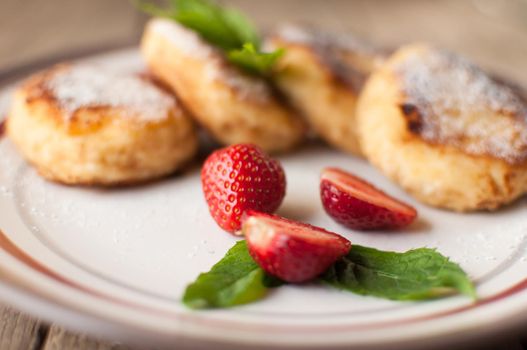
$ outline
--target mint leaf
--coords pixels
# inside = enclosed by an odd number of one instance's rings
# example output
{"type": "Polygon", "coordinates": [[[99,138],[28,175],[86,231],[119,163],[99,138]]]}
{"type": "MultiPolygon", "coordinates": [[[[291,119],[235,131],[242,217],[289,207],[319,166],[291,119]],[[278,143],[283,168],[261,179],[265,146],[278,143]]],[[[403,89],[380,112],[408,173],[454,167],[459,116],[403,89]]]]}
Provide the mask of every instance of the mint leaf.
{"type": "MultiPolygon", "coordinates": [[[[401,253],[385,251],[354,245],[348,254],[340,259],[318,279],[327,285],[359,294],[395,300],[422,300],[436,298],[456,293],[461,293],[476,299],[476,294],[474,286],[464,271],[455,263],[433,249],[421,248],[401,253]]],[[[182,301],[189,307],[194,309],[217,308],[225,308],[250,303],[263,298],[270,288],[275,288],[287,284],[277,278],[266,274],[254,261],[250,255],[245,241],[239,241],[230,249],[222,260],[212,267],[210,271],[199,275],[195,282],[187,286],[182,301]]]]}
{"type": "Polygon", "coordinates": [[[226,50],[230,50],[239,48],[248,40],[253,40],[258,37],[256,30],[250,22],[242,14],[235,10],[231,9],[225,9],[211,1],[205,0],[173,0],[175,11],[172,18],[183,25],[195,31],[212,44],[226,50]]]}
{"type": "Polygon", "coordinates": [[[220,6],[209,0],[171,0],[171,7],[164,9],[148,1],[133,0],[139,9],[151,15],[169,18],[194,31],[211,44],[223,50],[226,54],[230,62],[252,74],[261,75],[266,75],[277,60],[283,53],[283,49],[270,53],[264,53],[260,51],[260,40],[257,30],[250,20],[237,10],[220,6]]]}
{"type": "Polygon", "coordinates": [[[262,269],[254,262],[249,253],[245,241],[239,241],[230,249],[222,260],[213,266],[210,271],[199,275],[196,281],[191,284],[186,288],[183,298],[183,302],[189,307],[194,309],[215,308],[224,308],[249,303],[265,297],[268,288],[264,284],[264,278],[266,275],[262,269]]]}
{"type": "Polygon", "coordinates": [[[254,74],[265,75],[282,55],[283,55],[284,51],[283,49],[278,50],[271,53],[266,53],[258,52],[253,44],[248,43],[243,45],[243,48],[238,50],[233,50],[228,53],[228,60],[249,72],[254,74]]]}
{"type": "Polygon", "coordinates": [[[133,0],[137,8],[144,12],[154,16],[166,17],[174,20],[186,27],[193,30],[199,34],[210,43],[226,51],[238,49],[242,47],[245,43],[250,43],[259,49],[260,41],[256,28],[242,13],[234,9],[222,7],[209,0],[171,0],[168,8],[161,7],[150,1],[138,0],[133,0]]]}
{"type": "Polygon", "coordinates": [[[263,284],[268,288],[276,288],[286,284],[288,283],[282,280],[277,277],[267,274],[265,274],[263,280],[263,284]]]}
{"type": "Polygon", "coordinates": [[[258,49],[260,48],[261,42],[256,28],[248,18],[240,12],[234,9],[224,8],[222,14],[223,20],[234,33],[235,33],[239,43],[236,48],[238,48],[245,44],[249,43],[254,45],[258,49]]]}
{"type": "Polygon", "coordinates": [[[346,256],[337,261],[321,278],[324,282],[337,288],[363,295],[367,295],[396,300],[419,300],[439,297],[457,292],[476,298],[475,288],[464,271],[457,265],[433,249],[423,248],[408,251],[404,253],[387,252],[365,247],[354,245],[346,256]]]}

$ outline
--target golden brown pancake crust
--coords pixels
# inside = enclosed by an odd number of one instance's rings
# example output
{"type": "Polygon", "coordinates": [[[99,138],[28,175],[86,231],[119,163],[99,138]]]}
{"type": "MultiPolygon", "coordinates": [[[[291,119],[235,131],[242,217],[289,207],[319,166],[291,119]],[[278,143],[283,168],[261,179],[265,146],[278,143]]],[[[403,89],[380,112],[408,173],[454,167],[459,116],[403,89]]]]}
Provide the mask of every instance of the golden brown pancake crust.
{"type": "Polygon", "coordinates": [[[264,46],[269,50],[280,48],[285,49],[285,53],[277,63],[274,70],[274,81],[292,103],[302,114],[314,132],[328,143],[346,152],[356,155],[361,155],[356,129],[355,112],[357,98],[367,77],[384,58],[381,51],[347,34],[332,33],[312,26],[289,24],[281,27],[267,39],[264,46]]]}
{"type": "Polygon", "coordinates": [[[321,67],[323,67],[330,78],[335,82],[343,85],[350,89],[353,93],[358,94],[362,88],[368,76],[377,64],[384,60],[388,52],[375,47],[364,41],[349,34],[345,34],[328,31],[311,25],[301,24],[288,24],[281,27],[268,38],[270,43],[276,42],[272,46],[281,46],[298,48],[310,53],[319,63],[321,67]]]}
{"type": "Polygon", "coordinates": [[[71,185],[96,185],[111,186],[140,183],[164,176],[178,170],[192,158],[197,149],[197,138],[193,123],[181,108],[174,97],[145,78],[132,73],[119,73],[88,65],[60,65],[35,75],[19,87],[15,93],[6,126],[8,135],[29,163],[34,165],[42,176],[50,180],[71,185]]]}
{"type": "Polygon", "coordinates": [[[487,75],[483,70],[461,57],[432,47],[426,49],[411,52],[404,59],[397,61],[390,67],[402,82],[400,109],[406,119],[408,130],[413,134],[434,145],[455,147],[470,155],[491,157],[503,160],[511,164],[521,164],[527,160],[527,105],[516,89],[487,75]]]}
{"type": "Polygon", "coordinates": [[[172,91],[181,99],[198,123],[202,126],[221,144],[231,144],[248,142],[256,144],[268,152],[276,153],[290,150],[298,145],[304,138],[306,129],[305,124],[296,111],[279,99],[265,79],[248,74],[230,63],[218,49],[202,39],[198,34],[168,19],[157,19],[150,20],[146,27],[141,46],[141,50],[150,69],[155,76],[171,87],[172,91]]]}
{"type": "Polygon", "coordinates": [[[523,160],[523,136],[526,131],[520,98],[513,90],[486,75],[478,68],[462,59],[427,45],[411,44],[402,47],[370,76],[360,96],[357,106],[357,121],[361,148],[368,160],[386,175],[422,202],[431,205],[457,211],[494,210],[513,201],[527,192],[527,162],[523,160]]]}

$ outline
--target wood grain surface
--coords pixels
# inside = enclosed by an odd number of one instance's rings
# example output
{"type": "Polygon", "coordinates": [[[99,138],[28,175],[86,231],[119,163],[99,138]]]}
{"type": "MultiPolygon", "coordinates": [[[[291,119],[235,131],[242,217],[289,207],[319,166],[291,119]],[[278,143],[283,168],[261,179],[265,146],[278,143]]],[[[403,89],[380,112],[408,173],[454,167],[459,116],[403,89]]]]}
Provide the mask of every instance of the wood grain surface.
{"type": "Polygon", "coordinates": [[[56,325],[49,325],[27,315],[15,310],[8,306],[0,305],[0,350],[21,350],[25,349],[38,350],[59,350],[68,349],[91,350],[133,350],[133,348],[122,344],[109,341],[103,341],[90,336],[71,332],[60,326],[56,325]]]}
{"type": "Polygon", "coordinates": [[[47,326],[44,325],[39,321],[18,312],[9,307],[3,306],[0,309],[0,349],[39,349],[43,339],[47,332],[47,326]]]}
{"type": "Polygon", "coordinates": [[[100,350],[126,350],[131,348],[121,344],[109,342],[101,341],[85,335],[72,333],[67,331],[64,328],[54,325],[50,327],[45,341],[42,345],[43,350],[79,349],[100,350]]]}
{"type": "MultiPolygon", "coordinates": [[[[414,41],[429,41],[467,55],[484,66],[504,76],[513,78],[527,86],[527,0],[443,0],[437,1],[409,0],[230,0],[225,1],[249,13],[256,23],[266,30],[277,23],[289,20],[313,22],[342,31],[351,31],[382,45],[394,47],[402,43],[414,41]]],[[[85,0],[81,1],[61,0],[31,1],[25,0],[0,0],[0,32],[13,34],[0,36],[0,73],[10,71],[27,63],[45,59],[83,48],[138,41],[146,17],[137,13],[126,0],[85,0]]],[[[72,333],[57,325],[48,325],[0,304],[0,349],[43,349],[47,350],[80,349],[106,350],[111,349],[132,349],[124,345],[98,340],[88,336],[72,333]]],[[[510,350],[526,349],[524,341],[513,339],[494,345],[475,344],[469,348],[477,349],[510,350]]]]}

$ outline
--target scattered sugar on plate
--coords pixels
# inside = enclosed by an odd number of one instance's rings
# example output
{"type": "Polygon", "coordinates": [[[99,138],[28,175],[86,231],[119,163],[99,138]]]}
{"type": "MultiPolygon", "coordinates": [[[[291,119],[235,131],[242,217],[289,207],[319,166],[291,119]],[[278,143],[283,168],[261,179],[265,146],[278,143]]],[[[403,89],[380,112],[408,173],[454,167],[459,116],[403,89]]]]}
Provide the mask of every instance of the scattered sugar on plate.
{"type": "Polygon", "coordinates": [[[117,73],[94,65],[82,64],[77,64],[59,69],[44,85],[56,99],[63,110],[67,113],[67,117],[71,117],[78,109],[94,107],[112,107],[117,108],[121,107],[133,112],[133,116],[149,121],[161,120],[167,117],[167,112],[175,106],[175,98],[150,82],[133,73],[117,73]]]}
{"type": "Polygon", "coordinates": [[[462,147],[468,152],[476,155],[489,154],[512,162],[525,160],[527,156],[527,107],[520,97],[508,86],[495,81],[481,69],[463,57],[449,52],[432,48],[424,51],[413,52],[404,60],[394,65],[394,71],[402,77],[406,99],[404,103],[415,105],[418,109],[420,118],[419,133],[424,139],[462,147]]]}

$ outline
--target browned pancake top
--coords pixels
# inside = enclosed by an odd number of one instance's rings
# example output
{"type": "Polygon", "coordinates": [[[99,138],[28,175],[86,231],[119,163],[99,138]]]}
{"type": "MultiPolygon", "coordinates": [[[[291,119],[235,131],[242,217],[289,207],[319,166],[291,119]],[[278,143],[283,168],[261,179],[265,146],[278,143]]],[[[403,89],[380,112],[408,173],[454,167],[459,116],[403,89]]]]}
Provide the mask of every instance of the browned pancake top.
{"type": "Polygon", "coordinates": [[[183,55],[203,63],[203,76],[197,76],[212,82],[220,82],[237,92],[239,98],[244,99],[267,103],[273,95],[273,91],[264,79],[247,73],[227,60],[224,53],[218,48],[205,41],[199,34],[170,19],[157,18],[150,21],[149,26],[150,30],[166,39],[172,45],[183,55]]]}
{"type": "Polygon", "coordinates": [[[464,58],[449,52],[427,47],[421,50],[409,51],[403,59],[395,61],[393,69],[402,80],[403,90],[401,108],[407,119],[409,131],[434,144],[453,146],[469,154],[489,156],[504,160],[512,164],[527,161],[527,102],[510,86],[490,77],[481,69],[464,58]]]}
{"type": "Polygon", "coordinates": [[[379,60],[383,59],[385,52],[362,40],[348,33],[343,33],[331,32],[310,25],[288,24],[280,27],[271,37],[277,38],[288,43],[293,44],[300,45],[309,49],[315,54],[324,65],[328,67],[333,76],[356,92],[360,91],[373,65],[379,60]]]}
{"type": "Polygon", "coordinates": [[[28,102],[39,100],[44,100],[60,109],[65,121],[72,118],[79,111],[88,109],[109,108],[117,108],[128,111],[127,115],[146,121],[157,121],[168,118],[171,109],[176,106],[175,98],[152,82],[137,74],[111,71],[98,66],[85,64],[61,64],[41,73],[29,79],[24,86],[28,102]]]}

